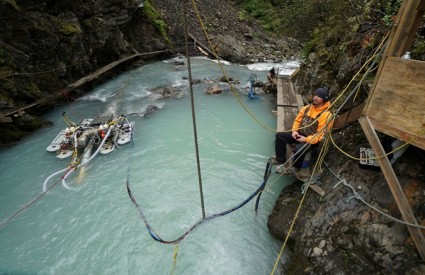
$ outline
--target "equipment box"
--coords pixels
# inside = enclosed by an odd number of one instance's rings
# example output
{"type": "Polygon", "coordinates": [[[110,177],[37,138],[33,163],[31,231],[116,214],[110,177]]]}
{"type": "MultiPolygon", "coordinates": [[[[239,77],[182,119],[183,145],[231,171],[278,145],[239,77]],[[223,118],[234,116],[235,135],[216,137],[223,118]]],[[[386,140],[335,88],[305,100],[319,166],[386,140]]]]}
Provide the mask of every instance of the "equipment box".
{"type": "Polygon", "coordinates": [[[375,159],[374,160],[374,156],[375,158],[373,150],[370,148],[360,148],[360,166],[373,167],[378,168],[379,166],[379,165],[375,159]]]}

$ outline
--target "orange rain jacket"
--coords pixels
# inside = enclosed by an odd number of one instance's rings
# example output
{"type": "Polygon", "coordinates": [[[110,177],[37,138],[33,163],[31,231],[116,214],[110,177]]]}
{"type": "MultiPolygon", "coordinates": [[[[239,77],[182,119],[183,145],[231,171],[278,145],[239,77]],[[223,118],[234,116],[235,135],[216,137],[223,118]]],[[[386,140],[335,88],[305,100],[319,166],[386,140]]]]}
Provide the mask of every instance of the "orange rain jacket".
{"type": "Polygon", "coordinates": [[[298,114],[294,122],[292,127],[292,131],[297,131],[301,132],[304,130],[301,128],[309,125],[301,125],[304,115],[308,116],[314,121],[316,117],[322,112],[323,112],[318,119],[318,124],[317,129],[315,134],[310,135],[306,137],[307,143],[314,144],[320,142],[323,138],[325,134],[325,129],[329,130],[332,126],[333,121],[328,124],[326,128],[325,127],[328,121],[332,120],[332,115],[330,111],[325,111],[330,105],[329,101],[323,104],[322,106],[317,108],[316,106],[312,104],[304,106],[298,114]],[[310,107],[307,114],[304,114],[306,109],[310,107]]]}

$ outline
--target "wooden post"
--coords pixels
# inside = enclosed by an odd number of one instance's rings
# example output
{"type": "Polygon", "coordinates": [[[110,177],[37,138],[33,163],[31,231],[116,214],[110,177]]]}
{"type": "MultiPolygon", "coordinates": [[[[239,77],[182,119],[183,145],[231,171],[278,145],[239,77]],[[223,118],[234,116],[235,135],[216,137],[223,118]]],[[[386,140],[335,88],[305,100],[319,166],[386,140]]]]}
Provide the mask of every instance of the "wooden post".
{"type": "Polygon", "coordinates": [[[350,110],[340,115],[334,120],[333,129],[336,130],[340,129],[354,121],[356,121],[361,117],[363,109],[364,109],[365,103],[361,103],[350,110]]]}
{"type": "Polygon", "coordinates": [[[424,12],[423,8],[420,5],[420,1],[416,0],[411,2],[416,2],[413,8],[408,15],[404,15],[409,18],[410,22],[406,24],[406,28],[402,31],[404,31],[403,36],[400,42],[399,48],[396,54],[396,56],[402,56],[409,48],[414,38],[421,23],[422,23],[424,12]]]}
{"type": "MultiPolygon", "coordinates": [[[[383,173],[394,198],[405,222],[417,225],[416,219],[413,213],[401,187],[393,169],[387,157],[383,157],[377,159],[383,173]]],[[[374,152],[375,156],[384,156],[386,153],[368,117],[360,117],[359,122],[374,152]]],[[[424,262],[425,260],[425,239],[420,229],[412,226],[407,226],[409,232],[414,242],[418,252],[424,262]]]]}
{"type": "Polygon", "coordinates": [[[418,0],[404,0],[404,1],[397,16],[397,20],[400,24],[395,24],[393,29],[394,33],[394,36],[389,47],[387,56],[400,56],[399,53],[402,50],[401,47],[402,42],[406,36],[406,34],[409,30],[408,29],[409,24],[412,19],[411,17],[414,11],[418,5],[418,0]]]}

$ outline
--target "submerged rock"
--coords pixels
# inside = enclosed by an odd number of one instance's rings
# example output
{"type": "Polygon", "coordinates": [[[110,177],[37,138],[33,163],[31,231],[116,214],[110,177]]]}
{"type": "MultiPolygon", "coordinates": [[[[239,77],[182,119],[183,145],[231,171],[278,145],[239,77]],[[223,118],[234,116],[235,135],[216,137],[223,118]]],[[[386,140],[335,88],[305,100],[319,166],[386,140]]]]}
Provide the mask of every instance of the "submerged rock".
{"type": "Polygon", "coordinates": [[[149,116],[156,111],[160,109],[155,105],[148,105],[145,111],[143,116],[149,116]]]}
{"type": "Polygon", "coordinates": [[[181,98],[184,94],[181,90],[169,85],[165,86],[160,86],[153,89],[151,91],[153,94],[152,98],[155,100],[173,98],[181,98]]]}
{"type": "Polygon", "coordinates": [[[210,95],[214,94],[218,94],[222,93],[223,90],[216,85],[213,86],[208,88],[205,92],[206,94],[210,94],[210,95]]]}

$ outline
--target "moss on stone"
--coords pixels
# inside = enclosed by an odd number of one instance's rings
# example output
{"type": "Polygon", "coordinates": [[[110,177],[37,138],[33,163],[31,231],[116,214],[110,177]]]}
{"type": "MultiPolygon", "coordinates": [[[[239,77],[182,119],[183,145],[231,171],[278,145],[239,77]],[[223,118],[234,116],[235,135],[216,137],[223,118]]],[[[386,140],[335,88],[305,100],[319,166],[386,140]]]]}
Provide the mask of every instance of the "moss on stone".
{"type": "Polygon", "coordinates": [[[162,18],[160,14],[158,13],[150,2],[151,1],[145,1],[144,4],[144,10],[149,19],[152,21],[155,27],[161,35],[169,47],[172,48],[172,43],[169,37],[168,36],[167,29],[168,27],[166,23],[162,18]]]}
{"type": "Polygon", "coordinates": [[[62,24],[59,30],[59,31],[61,34],[69,36],[75,34],[80,33],[81,31],[79,27],[73,24],[62,24]]]}
{"type": "Polygon", "coordinates": [[[25,92],[25,93],[37,98],[41,98],[42,97],[42,93],[41,91],[35,83],[31,81],[25,82],[26,85],[23,88],[25,92]]]}
{"type": "Polygon", "coordinates": [[[0,132],[2,133],[0,136],[0,144],[2,145],[9,144],[18,140],[25,136],[25,133],[21,131],[15,126],[11,124],[7,123],[1,123],[0,126],[0,132]]]}
{"type": "Polygon", "coordinates": [[[15,0],[4,0],[4,3],[8,4],[14,8],[15,10],[19,11],[20,9],[15,0]]]}
{"type": "Polygon", "coordinates": [[[19,119],[15,122],[17,127],[19,128],[19,130],[26,132],[31,132],[42,127],[44,125],[44,121],[41,119],[36,117],[25,115],[19,119]]]}

